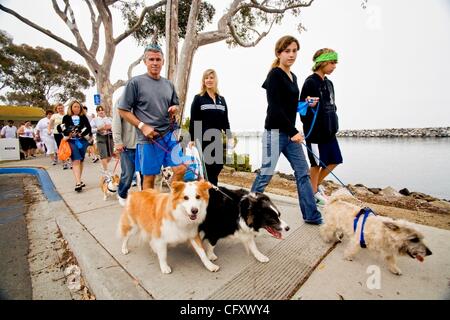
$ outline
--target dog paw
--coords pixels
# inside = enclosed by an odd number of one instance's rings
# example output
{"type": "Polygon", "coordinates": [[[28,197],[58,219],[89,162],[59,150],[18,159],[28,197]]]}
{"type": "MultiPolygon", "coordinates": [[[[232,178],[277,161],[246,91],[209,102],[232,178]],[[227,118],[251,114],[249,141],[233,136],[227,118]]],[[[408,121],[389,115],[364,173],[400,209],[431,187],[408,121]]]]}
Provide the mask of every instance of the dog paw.
{"type": "Polygon", "coordinates": [[[218,271],[220,267],[219,266],[212,263],[211,264],[207,266],[207,269],[212,272],[216,272],[218,271]]]}
{"type": "Polygon", "coordinates": [[[161,270],[163,274],[170,274],[172,270],[171,270],[170,266],[166,265],[167,266],[160,266],[161,268],[161,270]]]}
{"type": "Polygon", "coordinates": [[[256,258],[259,262],[265,263],[269,262],[270,259],[266,256],[261,254],[259,257],[259,255],[254,257],[256,258]]]}
{"type": "Polygon", "coordinates": [[[344,256],[344,259],[348,261],[353,261],[353,256],[344,256]]]}
{"type": "Polygon", "coordinates": [[[121,254],[127,255],[129,252],[130,251],[126,248],[122,248],[121,252],[123,253],[121,254]]]}
{"type": "Polygon", "coordinates": [[[213,253],[208,255],[208,259],[211,261],[214,261],[218,259],[218,257],[213,253]]]}
{"type": "Polygon", "coordinates": [[[399,276],[402,275],[402,271],[397,267],[390,267],[389,269],[391,273],[392,273],[399,276]]]}

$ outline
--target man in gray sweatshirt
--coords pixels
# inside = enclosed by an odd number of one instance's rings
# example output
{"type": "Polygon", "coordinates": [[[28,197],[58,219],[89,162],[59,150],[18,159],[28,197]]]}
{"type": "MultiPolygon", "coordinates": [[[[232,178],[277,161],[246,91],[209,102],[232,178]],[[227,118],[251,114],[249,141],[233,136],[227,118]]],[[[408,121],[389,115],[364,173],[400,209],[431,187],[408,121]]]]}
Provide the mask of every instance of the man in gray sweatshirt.
{"type": "Polygon", "coordinates": [[[118,188],[118,199],[121,206],[125,206],[126,199],[133,180],[133,177],[135,173],[135,157],[137,137],[136,136],[136,128],[130,123],[121,117],[116,104],[113,109],[112,132],[115,151],[120,154],[121,172],[120,182],[118,188]]]}

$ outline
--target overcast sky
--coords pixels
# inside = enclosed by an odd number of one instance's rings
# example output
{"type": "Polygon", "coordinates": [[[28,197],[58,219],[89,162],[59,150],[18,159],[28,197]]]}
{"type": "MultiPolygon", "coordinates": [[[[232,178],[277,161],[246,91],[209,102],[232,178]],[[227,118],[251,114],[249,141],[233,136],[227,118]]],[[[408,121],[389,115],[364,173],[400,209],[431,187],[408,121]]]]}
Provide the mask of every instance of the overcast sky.
{"type": "MultiPolygon", "coordinates": [[[[187,115],[194,95],[199,91],[201,75],[206,68],[214,68],[218,73],[220,91],[227,101],[231,126],[233,130],[263,130],[266,107],[265,91],[261,87],[274,56],[274,46],[277,39],[286,34],[294,35],[299,39],[301,47],[297,60],[292,70],[297,75],[300,88],[305,78],[311,73],[312,56],[317,49],[328,47],[335,49],[339,54],[340,60],[336,70],[329,78],[334,82],[341,129],[408,127],[450,126],[450,82],[448,78],[450,72],[450,0],[432,0],[424,2],[417,0],[369,0],[367,8],[362,10],[361,0],[316,0],[311,7],[303,9],[299,18],[286,17],[281,26],[274,26],[271,33],[254,48],[241,48],[229,49],[224,42],[201,47],[195,56],[187,100],[187,115]],[[296,27],[298,20],[309,30],[298,35],[296,27]]],[[[50,47],[61,53],[64,58],[81,64],[85,61],[70,49],[29,27],[6,13],[0,12],[0,29],[6,30],[14,39],[15,44],[26,43],[33,46],[50,47]]],[[[17,11],[38,24],[75,43],[71,34],[53,11],[50,0],[0,0],[2,4],[17,11]]],[[[131,38],[122,42],[117,49],[112,71],[112,81],[125,78],[128,66],[142,51],[131,38]]],[[[90,20],[82,0],[77,0],[73,6],[83,34],[90,36],[90,20]]],[[[210,0],[217,10],[216,19],[232,0],[210,0]]],[[[86,91],[88,108],[94,110],[93,95],[96,89],[86,91]]],[[[115,27],[115,36],[124,28],[119,18],[115,27]]],[[[144,73],[146,68],[142,65],[134,70],[134,75],[144,73]]],[[[118,90],[113,98],[118,98],[122,90],[118,90]]]]}

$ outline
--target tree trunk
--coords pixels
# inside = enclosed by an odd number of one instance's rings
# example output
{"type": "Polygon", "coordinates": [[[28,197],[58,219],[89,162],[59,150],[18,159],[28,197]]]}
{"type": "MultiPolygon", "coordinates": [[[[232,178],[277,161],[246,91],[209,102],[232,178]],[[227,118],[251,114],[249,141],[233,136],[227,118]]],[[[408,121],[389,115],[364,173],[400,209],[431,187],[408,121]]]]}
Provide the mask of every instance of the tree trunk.
{"type": "Polygon", "coordinates": [[[186,97],[187,93],[193,59],[195,53],[198,47],[198,40],[196,28],[200,4],[201,0],[193,0],[191,6],[187,28],[186,29],[187,31],[181,52],[176,74],[175,87],[177,91],[180,103],[179,105],[180,109],[180,122],[183,117],[186,97]]]}
{"type": "Polygon", "coordinates": [[[176,78],[176,69],[178,61],[178,39],[179,41],[178,32],[178,0],[167,0],[166,9],[166,46],[167,46],[165,59],[166,65],[166,70],[167,78],[173,82],[176,78]]]}

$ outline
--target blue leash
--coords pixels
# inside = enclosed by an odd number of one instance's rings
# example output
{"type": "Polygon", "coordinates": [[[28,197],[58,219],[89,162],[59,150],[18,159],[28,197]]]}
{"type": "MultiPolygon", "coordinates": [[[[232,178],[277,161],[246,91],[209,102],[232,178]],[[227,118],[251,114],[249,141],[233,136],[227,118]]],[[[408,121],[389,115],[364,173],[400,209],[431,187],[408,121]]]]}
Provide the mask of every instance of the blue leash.
{"type": "Polygon", "coordinates": [[[327,167],[313,151],[309,148],[305,142],[302,142],[302,143],[306,148],[320,163],[332,176],[336,178],[339,183],[344,187],[353,195],[354,195],[342,181],[331,171],[327,168],[327,167]]]}
{"type": "MultiPolygon", "coordinates": [[[[318,102],[316,109],[317,110],[315,110],[311,108],[312,113],[313,111],[314,116],[312,121],[311,126],[308,133],[305,137],[306,140],[310,135],[314,127],[315,122],[319,111],[320,103],[318,102]]],[[[300,115],[306,115],[307,109],[309,105],[309,102],[299,102],[297,109],[300,115]]]]}

